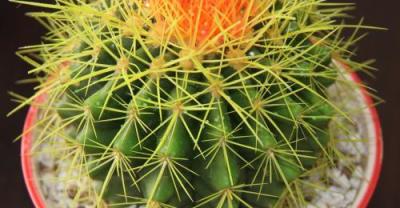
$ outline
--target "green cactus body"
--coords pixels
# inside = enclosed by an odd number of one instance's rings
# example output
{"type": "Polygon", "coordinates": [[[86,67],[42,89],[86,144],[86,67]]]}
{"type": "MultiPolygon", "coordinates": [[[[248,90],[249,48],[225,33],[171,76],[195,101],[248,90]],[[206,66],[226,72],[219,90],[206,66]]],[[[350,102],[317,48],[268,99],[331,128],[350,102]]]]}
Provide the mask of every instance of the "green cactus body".
{"type": "MultiPolygon", "coordinates": [[[[330,5],[318,0],[291,1],[287,0],[252,1],[242,0],[167,1],[157,0],[85,0],[79,1],[65,0],[53,5],[22,1],[15,2],[57,10],[53,13],[33,13],[50,31],[48,39],[51,46],[42,45],[38,51],[43,63],[32,70],[39,75],[45,74],[44,82],[35,96],[47,95],[47,116],[55,116],[63,126],[47,130],[56,134],[67,130],[83,150],[84,166],[88,170],[86,175],[103,184],[96,193],[97,206],[107,203],[121,208],[134,204],[143,204],[150,208],[167,207],[215,207],[224,208],[285,206],[284,200],[302,201],[292,184],[303,179],[303,174],[318,167],[317,158],[331,158],[329,125],[335,115],[344,113],[326,97],[326,89],[339,79],[340,72],[332,63],[332,53],[347,57],[346,44],[336,37],[344,27],[334,22],[346,5],[330,5]]],[[[33,64],[33,58],[24,58],[33,64]]]]}

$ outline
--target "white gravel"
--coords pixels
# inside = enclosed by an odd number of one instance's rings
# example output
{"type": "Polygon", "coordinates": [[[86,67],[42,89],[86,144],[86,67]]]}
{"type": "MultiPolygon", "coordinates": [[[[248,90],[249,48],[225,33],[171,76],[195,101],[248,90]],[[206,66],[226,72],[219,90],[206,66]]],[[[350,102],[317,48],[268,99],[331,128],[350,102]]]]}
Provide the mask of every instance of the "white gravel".
{"type": "MultiPolygon", "coordinates": [[[[346,83],[348,84],[335,85],[330,88],[328,92],[331,98],[336,104],[347,112],[351,117],[353,124],[343,118],[339,118],[346,126],[351,131],[346,133],[337,128],[333,127],[335,133],[334,138],[338,141],[336,145],[337,149],[346,157],[346,160],[340,160],[336,161],[336,167],[328,170],[327,173],[331,183],[329,187],[325,190],[318,189],[313,193],[315,194],[308,207],[312,208],[317,207],[342,208],[353,207],[356,199],[365,180],[366,169],[370,152],[366,140],[370,140],[375,138],[367,129],[369,120],[366,116],[368,112],[361,93],[357,89],[357,85],[346,83]],[[348,169],[349,165],[353,167],[350,172],[348,169]]],[[[318,180],[319,176],[318,174],[310,178],[313,180],[318,180]]]]}

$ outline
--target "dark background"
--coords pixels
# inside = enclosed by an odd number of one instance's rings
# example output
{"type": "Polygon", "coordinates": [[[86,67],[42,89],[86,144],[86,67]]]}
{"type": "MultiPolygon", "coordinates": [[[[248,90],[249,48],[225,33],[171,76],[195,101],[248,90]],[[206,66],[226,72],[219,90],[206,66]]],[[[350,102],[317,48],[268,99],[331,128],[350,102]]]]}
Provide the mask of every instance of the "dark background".
{"type": "MultiPolygon", "coordinates": [[[[380,70],[374,73],[376,78],[365,77],[364,80],[377,91],[377,94],[387,102],[378,106],[383,129],[385,149],[383,171],[376,191],[369,207],[389,208],[400,207],[400,118],[400,63],[400,0],[342,0],[342,2],[357,2],[357,9],[351,12],[355,17],[354,22],[365,16],[365,24],[384,27],[390,29],[386,31],[371,31],[369,36],[360,43],[356,59],[363,60],[374,58],[378,61],[373,65],[380,70]]],[[[0,133],[1,137],[0,148],[0,196],[1,200],[0,207],[34,207],[31,203],[23,182],[20,165],[19,148],[19,142],[13,143],[13,139],[20,134],[23,125],[26,108],[8,119],[5,115],[16,105],[10,101],[7,91],[11,90],[28,95],[32,94],[31,86],[16,85],[16,81],[26,77],[28,66],[21,61],[13,52],[20,46],[41,42],[39,36],[45,32],[33,19],[27,17],[23,14],[32,9],[25,6],[20,7],[5,0],[1,0],[0,5],[0,105],[0,133]]]]}

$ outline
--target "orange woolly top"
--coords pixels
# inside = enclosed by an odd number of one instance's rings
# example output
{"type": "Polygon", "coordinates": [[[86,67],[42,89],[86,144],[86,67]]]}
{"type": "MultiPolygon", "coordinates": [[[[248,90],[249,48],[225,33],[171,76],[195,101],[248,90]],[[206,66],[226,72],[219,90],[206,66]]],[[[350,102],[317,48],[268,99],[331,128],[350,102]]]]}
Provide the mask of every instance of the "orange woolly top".
{"type": "Polygon", "coordinates": [[[148,0],[147,4],[156,20],[157,24],[161,24],[165,29],[166,33],[171,32],[171,37],[179,41],[183,41],[191,46],[199,47],[208,41],[213,40],[221,42],[227,38],[231,39],[233,38],[238,39],[251,32],[248,22],[250,17],[254,16],[257,10],[255,0],[148,0]]]}

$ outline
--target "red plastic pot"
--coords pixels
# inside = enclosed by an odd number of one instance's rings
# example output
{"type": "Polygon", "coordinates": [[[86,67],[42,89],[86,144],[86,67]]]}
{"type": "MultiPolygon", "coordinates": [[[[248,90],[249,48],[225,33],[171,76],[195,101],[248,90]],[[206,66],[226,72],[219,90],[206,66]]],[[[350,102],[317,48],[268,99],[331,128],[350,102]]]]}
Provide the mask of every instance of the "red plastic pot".
{"type": "MultiPolygon", "coordinates": [[[[369,151],[370,153],[366,169],[366,179],[358,194],[354,204],[359,208],[366,208],[373,194],[377,184],[381,170],[383,155],[383,142],[380,122],[376,108],[374,106],[372,99],[365,90],[359,87],[358,92],[364,103],[368,108],[364,114],[367,120],[369,135],[371,137],[371,141],[369,141],[369,151]]],[[[29,194],[36,208],[45,208],[46,204],[43,197],[37,182],[31,154],[31,148],[33,140],[34,139],[31,131],[29,131],[34,125],[38,112],[38,108],[32,106],[29,110],[25,121],[24,130],[25,134],[23,135],[21,147],[21,159],[24,178],[29,194]]],[[[356,73],[353,73],[348,77],[356,83],[362,83],[356,73]]],[[[349,71],[349,67],[344,64],[339,62],[334,62],[346,70],[349,71]]],[[[43,98],[39,98],[36,102],[40,103],[43,98]]]]}

